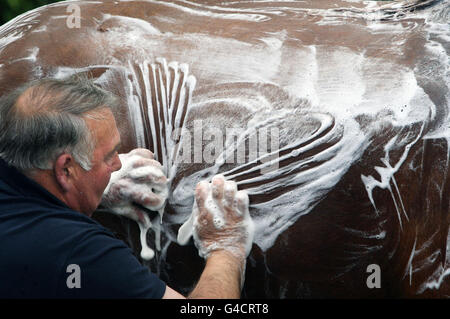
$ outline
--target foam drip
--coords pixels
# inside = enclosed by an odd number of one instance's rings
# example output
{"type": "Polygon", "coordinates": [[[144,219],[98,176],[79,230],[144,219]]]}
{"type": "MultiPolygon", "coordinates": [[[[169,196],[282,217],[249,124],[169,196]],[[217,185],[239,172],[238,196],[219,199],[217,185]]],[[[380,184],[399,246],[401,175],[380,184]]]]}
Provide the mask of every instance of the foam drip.
{"type": "Polygon", "coordinates": [[[424,123],[413,141],[405,145],[402,155],[398,161],[394,166],[392,166],[389,154],[397,144],[402,143],[398,135],[391,139],[384,147],[385,155],[381,160],[385,167],[376,166],[374,168],[380,176],[380,181],[376,180],[373,176],[369,176],[361,175],[361,179],[366,188],[370,201],[376,212],[378,215],[378,209],[373,198],[373,190],[377,187],[389,190],[394,203],[401,229],[403,229],[402,220],[402,213],[408,222],[409,219],[403,203],[401,195],[395,179],[394,175],[400,168],[406,159],[410,150],[422,137],[425,124],[424,123]],[[392,190],[391,182],[394,187],[392,190]]]}
{"type": "MultiPolygon", "coordinates": [[[[184,124],[187,115],[188,107],[196,82],[195,77],[189,74],[188,65],[175,62],[167,63],[165,59],[157,59],[156,63],[145,62],[136,64],[129,62],[130,76],[128,80],[130,117],[136,121],[134,127],[139,147],[145,147],[152,150],[155,158],[163,165],[163,170],[169,181],[168,185],[169,189],[171,182],[175,175],[178,152],[178,146],[182,141],[182,136],[174,135],[184,124]]],[[[164,210],[164,206],[158,210],[159,216],[159,221],[147,227],[141,227],[141,234],[140,238],[142,247],[147,246],[145,234],[150,227],[155,233],[155,245],[157,250],[161,251],[161,232],[164,210]]],[[[150,254],[146,254],[146,259],[154,257],[150,254]]]]}

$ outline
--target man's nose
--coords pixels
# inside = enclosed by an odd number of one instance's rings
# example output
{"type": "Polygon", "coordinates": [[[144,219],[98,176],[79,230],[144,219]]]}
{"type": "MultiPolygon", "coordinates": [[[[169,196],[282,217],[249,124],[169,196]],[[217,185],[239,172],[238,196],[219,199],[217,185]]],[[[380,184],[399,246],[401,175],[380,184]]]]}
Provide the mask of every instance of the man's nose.
{"type": "Polygon", "coordinates": [[[116,171],[120,170],[122,166],[122,163],[118,154],[116,154],[113,168],[115,168],[112,170],[116,171]]]}

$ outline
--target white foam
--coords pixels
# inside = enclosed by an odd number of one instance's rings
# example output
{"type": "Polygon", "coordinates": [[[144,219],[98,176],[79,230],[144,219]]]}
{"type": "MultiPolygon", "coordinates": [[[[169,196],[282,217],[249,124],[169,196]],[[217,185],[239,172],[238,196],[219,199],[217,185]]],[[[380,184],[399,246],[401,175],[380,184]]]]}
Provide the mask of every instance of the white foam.
{"type": "Polygon", "coordinates": [[[450,268],[443,269],[442,267],[439,267],[430,277],[428,281],[425,283],[419,288],[417,293],[420,294],[429,289],[430,290],[439,290],[442,284],[450,274],[450,268]]]}
{"type": "Polygon", "coordinates": [[[146,222],[145,223],[139,222],[138,223],[140,231],[141,252],[140,254],[141,258],[145,260],[149,260],[153,258],[155,254],[155,252],[148,246],[146,237],[147,235],[148,230],[152,227],[152,223],[150,221],[148,216],[144,215],[145,220],[146,222]]]}
{"type": "Polygon", "coordinates": [[[36,9],[32,10],[25,13],[16,17],[0,27],[0,52],[9,44],[21,38],[25,35],[27,30],[31,29],[34,24],[38,23],[38,19],[40,16],[41,7],[36,9]]]}
{"type": "MultiPolygon", "coordinates": [[[[222,7],[216,7],[198,4],[194,2],[184,1],[179,1],[182,3],[188,4],[191,6],[184,6],[176,3],[172,3],[163,1],[151,1],[168,7],[175,8],[188,14],[208,17],[220,19],[224,19],[239,20],[259,22],[268,20],[269,19],[266,15],[250,13],[255,10],[253,10],[247,13],[245,10],[232,9],[228,10],[222,7]],[[233,12],[230,13],[226,12],[232,10],[233,12]]],[[[134,0],[121,0],[124,2],[134,0]]],[[[147,1],[149,0],[142,0],[147,1]]]]}
{"type": "Polygon", "coordinates": [[[410,150],[419,140],[422,136],[425,124],[423,124],[419,133],[418,133],[413,141],[405,145],[403,151],[402,155],[398,161],[392,166],[390,157],[390,153],[394,148],[398,147],[397,144],[402,144],[402,142],[398,135],[392,138],[384,147],[385,156],[379,160],[386,166],[382,167],[378,166],[374,167],[375,171],[380,175],[380,180],[378,180],[372,176],[361,175],[361,179],[366,188],[369,198],[376,212],[378,213],[378,209],[373,198],[373,191],[375,188],[388,189],[391,194],[396,210],[401,230],[403,228],[402,217],[403,214],[408,222],[409,219],[402,200],[402,197],[398,188],[394,175],[400,168],[406,160],[410,150]]]}
{"type": "Polygon", "coordinates": [[[37,56],[39,53],[39,47],[33,47],[33,48],[26,50],[30,53],[29,54],[28,56],[16,59],[15,59],[10,63],[14,63],[20,61],[28,61],[31,63],[32,63],[36,62],[37,58],[37,56]]]}
{"type": "MultiPolygon", "coordinates": [[[[185,223],[180,227],[177,240],[180,245],[186,245],[191,235],[195,240],[196,245],[199,251],[199,256],[204,257],[208,256],[211,251],[219,249],[227,250],[239,256],[241,255],[239,248],[241,244],[239,240],[243,238],[240,236],[236,237],[232,232],[224,235],[222,232],[215,242],[204,247],[204,244],[196,230],[196,229],[205,225],[198,225],[199,221],[198,217],[200,213],[196,201],[193,206],[191,215],[185,223]]],[[[209,187],[206,199],[204,203],[206,209],[212,217],[214,227],[218,230],[228,231],[224,229],[226,222],[223,212],[217,205],[225,206],[226,198],[218,199],[213,197],[213,187],[209,187]]],[[[251,249],[255,232],[255,227],[252,219],[249,213],[248,206],[244,206],[244,211],[239,212],[243,218],[239,223],[238,227],[245,229],[245,252],[247,256],[251,249]]],[[[239,206],[237,206],[236,210],[240,210],[239,206]]]]}
{"type": "Polygon", "coordinates": [[[161,35],[161,32],[154,26],[149,22],[141,19],[124,16],[107,14],[103,14],[102,23],[108,20],[113,21],[119,23],[112,27],[109,31],[123,32],[132,31],[136,32],[137,31],[147,35],[161,35]]]}
{"type": "Polygon", "coordinates": [[[44,25],[40,26],[40,27],[33,30],[32,33],[46,32],[47,30],[47,26],[45,25],[44,25]]]}

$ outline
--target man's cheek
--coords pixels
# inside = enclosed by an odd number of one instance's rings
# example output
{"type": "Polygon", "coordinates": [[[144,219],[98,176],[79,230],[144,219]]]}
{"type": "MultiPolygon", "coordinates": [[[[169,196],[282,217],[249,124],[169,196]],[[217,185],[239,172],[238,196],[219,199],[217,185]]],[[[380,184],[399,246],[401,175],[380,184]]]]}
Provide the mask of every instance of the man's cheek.
{"type": "Polygon", "coordinates": [[[111,179],[112,172],[110,171],[108,171],[105,175],[104,182],[102,186],[103,186],[103,187],[102,194],[104,190],[105,190],[111,179]]]}

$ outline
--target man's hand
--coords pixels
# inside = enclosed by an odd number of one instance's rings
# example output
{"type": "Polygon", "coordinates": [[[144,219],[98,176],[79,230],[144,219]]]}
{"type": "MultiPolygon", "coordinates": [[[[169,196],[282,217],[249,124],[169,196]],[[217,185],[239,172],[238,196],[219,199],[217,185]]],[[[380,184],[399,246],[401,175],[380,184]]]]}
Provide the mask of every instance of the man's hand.
{"type": "Polygon", "coordinates": [[[103,194],[102,205],[112,210],[116,213],[128,217],[137,221],[143,221],[142,212],[138,209],[141,206],[154,211],[158,211],[163,207],[166,200],[168,192],[167,185],[167,179],[163,172],[161,164],[153,159],[153,153],[146,149],[138,148],[126,154],[119,154],[122,167],[119,171],[112,173],[110,181],[103,194]]]}
{"type": "Polygon", "coordinates": [[[211,183],[203,181],[198,184],[195,191],[195,201],[191,216],[180,229],[178,235],[178,242],[183,245],[187,243],[192,234],[200,256],[206,258],[206,266],[195,289],[190,293],[189,298],[239,298],[244,281],[244,276],[246,265],[246,259],[251,249],[253,240],[254,226],[249,213],[249,200],[246,191],[237,191],[237,184],[232,181],[226,181],[222,175],[213,176],[211,183]]]}
{"type": "Polygon", "coordinates": [[[195,191],[195,202],[193,210],[193,232],[195,243],[199,251],[200,256],[208,258],[212,251],[225,250],[241,261],[245,260],[249,253],[252,245],[254,229],[253,223],[250,217],[248,208],[249,200],[246,191],[237,191],[237,186],[235,182],[231,181],[226,181],[222,175],[218,175],[213,178],[211,183],[203,181],[198,184],[195,191]]]}
{"type": "MultiPolygon", "coordinates": [[[[146,149],[135,149],[128,153],[119,155],[123,167],[118,171],[112,173],[110,182],[104,192],[101,204],[115,214],[121,215],[137,221],[141,232],[140,238],[142,247],[141,254],[142,258],[148,260],[154,257],[154,251],[147,245],[146,238],[146,233],[152,226],[149,216],[145,212],[144,207],[153,211],[158,211],[162,220],[162,210],[168,195],[168,182],[160,163],[154,160],[153,153],[146,149]]],[[[156,243],[158,249],[158,243],[156,243]]]]}

